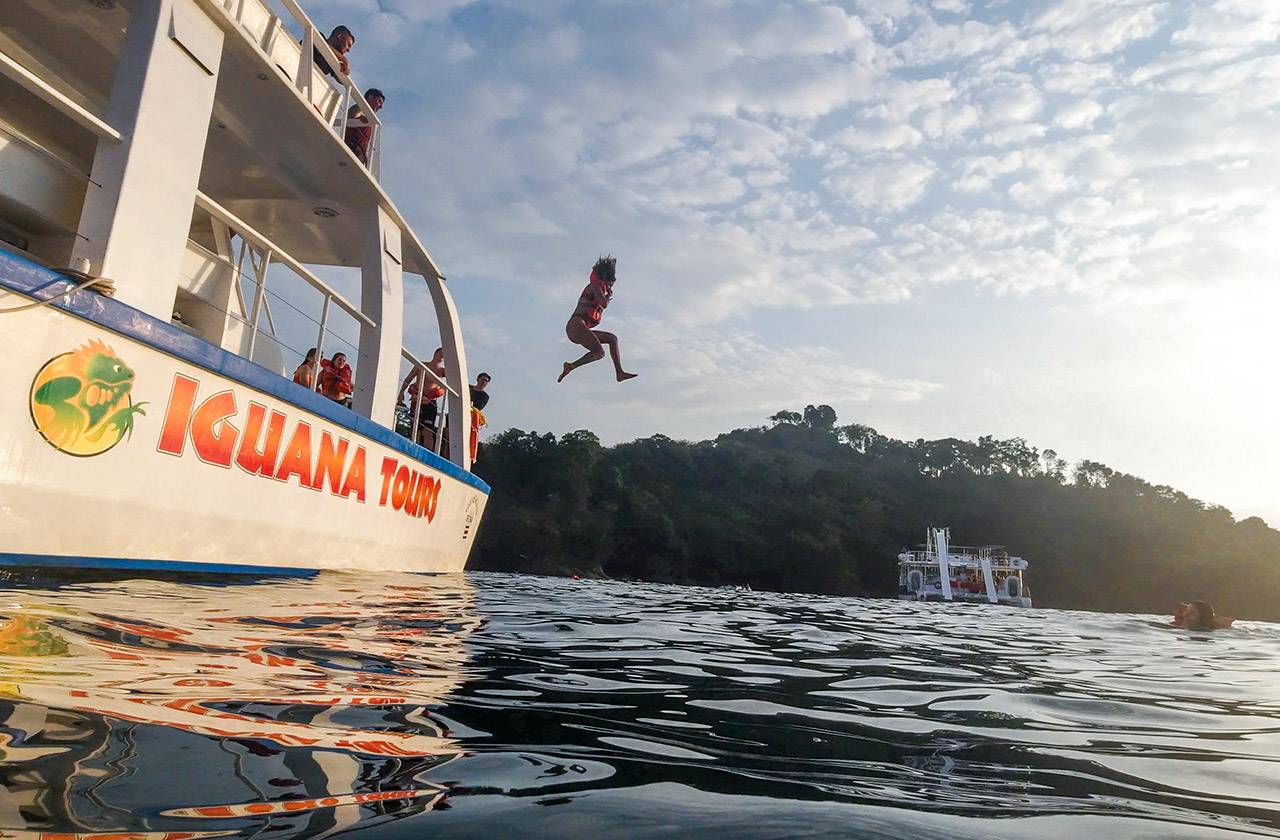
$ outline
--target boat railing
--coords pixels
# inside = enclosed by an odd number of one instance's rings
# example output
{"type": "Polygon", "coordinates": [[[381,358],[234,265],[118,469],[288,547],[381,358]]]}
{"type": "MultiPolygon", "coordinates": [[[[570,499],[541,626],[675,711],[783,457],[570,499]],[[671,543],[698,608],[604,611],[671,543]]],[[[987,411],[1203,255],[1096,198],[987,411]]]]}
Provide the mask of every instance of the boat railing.
{"type": "MultiPolygon", "coordinates": [[[[962,564],[966,565],[979,563],[983,556],[976,551],[965,551],[963,547],[948,547],[947,558],[951,564],[962,564]]],[[[938,556],[933,551],[906,551],[899,554],[900,562],[910,564],[938,565],[938,556]]],[[[1002,553],[989,556],[994,567],[1018,569],[1025,568],[1025,562],[1022,558],[1002,553]]]]}
{"type": "Polygon", "coordinates": [[[279,0],[300,31],[291,32],[285,21],[260,0],[217,0],[226,12],[287,77],[293,68],[292,83],[315,108],[320,118],[342,143],[348,124],[348,111],[354,104],[368,120],[371,133],[368,155],[368,170],[375,179],[379,177],[381,122],[354,81],[341,68],[341,63],[321,32],[295,0],[279,0]],[[331,77],[320,70],[315,60],[317,51],[333,73],[331,77]]]}
{"type": "Polygon", "coordinates": [[[435,415],[435,420],[432,430],[434,439],[432,449],[437,455],[441,452],[443,438],[442,431],[444,422],[448,415],[449,400],[459,398],[457,391],[451,387],[424,362],[406,348],[402,347],[401,353],[404,360],[408,362],[410,371],[417,374],[419,384],[413,404],[409,407],[412,415],[410,440],[419,441],[421,410],[426,390],[424,380],[429,380],[443,389],[442,405],[435,415]]]}
{"type": "Polygon", "coordinates": [[[316,347],[322,347],[326,332],[330,305],[335,304],[357,321],[371,328],[376,328],[377,324],[353,304],[272,241],[203,193],[197,190],[196,205],[229,228],[251,246],[250,253],[257,282],[254,299],[250,311],[250,329],[249,348],[251,353],[259,329],[263,303],[267,289],[266,278],[268,269],[273,262],[281,263],[322,295],[324,300],[316,347]]]}
{"type": "MultiPolygon", "coordinates": [[[[184,270],[180,289],[195,297],[199,306],[215,310],[217,322],[198,325],[191,317],[183,322],[188,328],[195,328],[207,340],[287,376],[293,367],[284,363],[285,351],[305,361],[307,350],[287,344],[279,331],[272,301],[283,309],[282,315],[291,316],[296,328],[288,330],[291,336],[305,335],[307,329],[315,329],[312,382],[318,381],[321,361],[335,340],[346,347],[342,351],[358,365],[363,361],[356,342],[335,331],[335,316],[350,326],[376,328],[377,323],[286,251],[202,192],[197,192],[196,209],[214,228],[214,251],[190,238],[187,245],[196,265],[195,273],[184,270]],[[296,288],[309,289],[320,297],[313,306],[296,300],[296,288]],[[220,273],[229,286],[209,282],[210,275],[220,273]],[[263,341],[272,341],[280,351],[277,358],[263,341]],[[280,293],[291,286],[295,291],[292,296],[280,293]],[[209,293],[206,286],[223,291],[209,293]],[[287,269],[283,275],[274,269],[287,269]]],[[[178,310],[182,310],[184,299],[180,294],[178,310]]]]}
{"type": "Polygon", "coordinates": [[[101,138],[117,143],[121,142],[123,136],[114,127],[15,59],[0,50],[0,74],[8,78],[55,109],[101,138]]]}

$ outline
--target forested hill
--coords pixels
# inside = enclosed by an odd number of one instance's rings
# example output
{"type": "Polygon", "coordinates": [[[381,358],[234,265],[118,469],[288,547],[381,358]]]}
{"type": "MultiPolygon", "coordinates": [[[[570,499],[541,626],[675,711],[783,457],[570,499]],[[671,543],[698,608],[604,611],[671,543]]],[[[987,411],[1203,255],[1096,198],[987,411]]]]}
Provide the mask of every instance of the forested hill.
{"type": "Polygon", "coordinates": [[[472,568],[547,573],[582,572],[641,579],[708,584],[748,584],[755,588],[819,593],[888,595],[896,593],[896,553],[923,541],[928,525],[949,526],[959,544],[1000,543],[1029,560],[1028,586],[1038,606],[1165,613],[1179,600],[1209,599],[1221,613],[1280,621],[1280,534],[1255,517],[1236,523],[1228,510],[1087,460],[1070,466],[1051,450],[1038,451],[1021,439],[898,441],[861,425],[840,425],[830,406],[808,406],[803,413],[780,411],[767,427],[736,430],[709,441],[685,442],[658,435],[605,449],[589,430],[556,436],[511,429],[485,445],[476,471],[494,487],[473,558],[472,568]]]}

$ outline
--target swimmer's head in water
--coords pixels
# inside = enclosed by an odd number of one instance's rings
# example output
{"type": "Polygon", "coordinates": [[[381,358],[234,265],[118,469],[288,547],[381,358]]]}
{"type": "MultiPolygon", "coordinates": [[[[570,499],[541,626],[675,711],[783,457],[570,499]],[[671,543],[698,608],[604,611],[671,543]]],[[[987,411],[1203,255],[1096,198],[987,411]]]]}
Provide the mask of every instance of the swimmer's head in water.
{"type": "Polygon", "coordinates": [[[1195,601],[1190,604],[1185,614],[1185,625],[1188,629],[1199,630],[1211,630],[1216,629],[1216,617],[1212,606],[1207,601],[1195,601]]]}
{"type": "Polygon", "coordinates": [[[610,255],[606,255],[598,259],[593,267],[593,271],[601,282],[611,285],[616,281],[616,264],[617,260],[610,255]]]}

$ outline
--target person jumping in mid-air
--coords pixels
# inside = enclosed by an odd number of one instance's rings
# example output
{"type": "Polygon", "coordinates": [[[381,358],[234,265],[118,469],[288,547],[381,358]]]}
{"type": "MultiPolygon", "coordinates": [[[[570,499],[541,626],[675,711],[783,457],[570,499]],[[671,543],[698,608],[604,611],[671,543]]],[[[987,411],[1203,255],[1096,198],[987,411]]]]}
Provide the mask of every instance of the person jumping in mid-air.
{"type": "Polygon", "coordinates": [[[618,340],[615,334],[596,329],[613,294],[612,288],[616,279],[616,259],[610,256],[599,258],[593,267],[589,283],[580,296],[577,306],[566,327],[566,334],[572,342],[586,348],[588,352],[575,361],[565,363],[557,382],[561,381],[576,368],[604,358],[603,345],[607,345],[615,368],[617,381],[621,382],[636,377],[637,374],[625,372],[622,367],[618,340]]]}

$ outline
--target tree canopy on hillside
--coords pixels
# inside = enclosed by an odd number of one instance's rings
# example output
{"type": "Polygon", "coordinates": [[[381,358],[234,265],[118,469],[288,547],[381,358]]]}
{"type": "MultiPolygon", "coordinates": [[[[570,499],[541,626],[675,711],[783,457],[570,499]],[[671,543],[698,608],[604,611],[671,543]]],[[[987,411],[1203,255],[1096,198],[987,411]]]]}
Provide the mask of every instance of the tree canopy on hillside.
{"type": "Polygon", "coordinates": [[[896,554],[905,546],[920,543],[929,525],[950,526],[958,544],[1000,543],[1029,560],[1028,584],[1038,606],[1165,613],[1179,600],[1207,598],[1226,614],[1280,620],[1280,533],[1256,517],[1237,522],[1228,510],[1086,459],[1072,466],[1050,449],[1038,450],[1020,437],[897,441],[861,424],[841,425],[831,406],[809,404],[802,412],[780,411],[763,427],[736,430],[707,441],[685,442],[658,435],[607,448],[585,429],[558,437],[511,428],[485,445],[477,470],[494,488],[476,546],[474,568],[551,573],[596,572],[619,577],[818,593],[888,595],[896,593],[896,554]]]}

